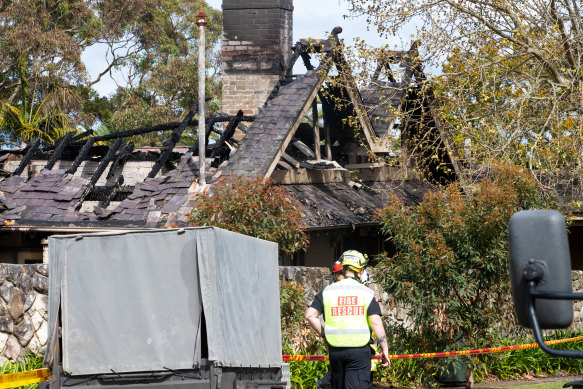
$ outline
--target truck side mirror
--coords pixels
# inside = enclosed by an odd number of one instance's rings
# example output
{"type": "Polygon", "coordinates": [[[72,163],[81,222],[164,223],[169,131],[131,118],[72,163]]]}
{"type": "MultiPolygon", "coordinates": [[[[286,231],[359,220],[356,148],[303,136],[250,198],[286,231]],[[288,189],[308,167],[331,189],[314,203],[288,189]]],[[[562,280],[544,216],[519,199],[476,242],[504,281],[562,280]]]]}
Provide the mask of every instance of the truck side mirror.
{"type": "MultiPolygon", "coordinates": [[[[550,292],[572,292],[572,281],[569,248],[565,221],[563,216],[558,211],[548,210],[530,210],[516,212],[511,218],[509,224],[509,242],[510,272],[513,298],[519,323],[524,327],[532,328],[529,317],[528,308],[529,295],[527,282],[533,279],[536,283],[536,290],[550,292]]],[[[538,299],[535,305],[536,317],[541,329],[562,328],[568,327],[573,319],[573,301],[538,299]]]]}
{"type": "Polygon", "coordinates": [[[573,293],[569,250],[565,219],[558,211],[546,210],[530,210],[516,212],[511,218],[509,224],[509,264],[514,304],[519,323],[524,326],[532,329],[536,340],[542,350],[553,356],[583,358],[583,351],[555,349],[545,345],[540,328],[566,328],[573,322],[573,300],[583,300],[583,293],[573,293]]]}

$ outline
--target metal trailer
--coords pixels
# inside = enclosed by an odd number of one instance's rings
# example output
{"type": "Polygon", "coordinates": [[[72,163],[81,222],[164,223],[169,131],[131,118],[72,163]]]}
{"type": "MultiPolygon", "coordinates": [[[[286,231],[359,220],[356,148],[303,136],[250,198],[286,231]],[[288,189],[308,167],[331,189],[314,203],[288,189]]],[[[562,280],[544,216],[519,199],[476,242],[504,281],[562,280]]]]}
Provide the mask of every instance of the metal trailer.
{"type": "Polygon", "coordinates": [[[54,236],[49,238],[49,338],[44,365],[53,371],[53,380],[41,384],[41,389],[80,386],[84,388],[133,388],[146,387],[150,389],[179,388],[285,388],[289,378],[282,375],[278,264],[277,244],[212,227],[54,236]]]}

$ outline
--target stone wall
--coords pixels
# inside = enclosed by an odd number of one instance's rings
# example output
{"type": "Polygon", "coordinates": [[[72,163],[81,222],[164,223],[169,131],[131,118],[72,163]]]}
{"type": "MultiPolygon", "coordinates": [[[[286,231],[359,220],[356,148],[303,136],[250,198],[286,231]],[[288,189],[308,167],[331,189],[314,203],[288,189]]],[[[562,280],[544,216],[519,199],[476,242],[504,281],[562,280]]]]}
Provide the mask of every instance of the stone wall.
{"type": "MultiPolygon", "coordinates": [[[[46,347],[47,339],[48,273],[46,264],[27,265],[0,264],[0,364],[7,360],[21,360],[26,353],[43,354],[46,347]]],[[[316,294],[331,282],[330,272],[329,268],[299,267],[279,267],[280,281],[295,281],[304,287],[306,304],[310,303],[316,294]]],[[[372,284],[383,310],[384,316],[389,320],[406,324],[409,319],[405,310],[391,307],[389,303],[389,296],[381,290],[380,285],[372,284]]],[[[583,302],[575,302],[575,326],[583,329],[583,302]]],[[[573,289],[578,292],[583,291],[583,271],[573,271],[573,289]]]]}
{"type": "MultiPolygon", "coordinates": [[[[280,267],[280,280],[285,281],[296,281],[304,287],[306,298],[306,304],[310,304],[316,294],[331,282],[330,270],[327,268],[303,267],[280,267]]],[[[411,322],[406,310],[402,308],[391,306],[389,295],[383,291],[380,285],[373,283],[367,286],[374,290],[381,306],[384,318],[394,323],[398,323],[410,326],[411,322]]],[[[572,327],[583,328],[583,301],[576,301],[574,305],[574,322],[572,327]]],[[[573,271],[573,291],[578,292],[583,292],[583,271],[573,271]]]]}
{"type": "Polygon", "coordinates": [[[7,360],[22,360],[24,355],[28,353],[42,354],[47,343],[47,334],[48,276],[46,264],[24,265],[0,264],[0,364],[7,360]]]}

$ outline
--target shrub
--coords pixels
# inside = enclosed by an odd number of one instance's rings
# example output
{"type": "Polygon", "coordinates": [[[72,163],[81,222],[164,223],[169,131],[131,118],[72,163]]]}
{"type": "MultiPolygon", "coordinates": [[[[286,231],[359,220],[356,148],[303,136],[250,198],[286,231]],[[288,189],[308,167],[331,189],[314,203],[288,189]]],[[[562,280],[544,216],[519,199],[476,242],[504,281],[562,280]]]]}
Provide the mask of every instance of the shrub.
{"type": "MultiPolygon", "coordinates": [[[[284,354],[326,355],[327,351],[323,343],[317,338],[305,319],[305,311],[306,307],[304,291],[301,285],[292,281],[290,282],[283,282],[280,287],[281,326],[282,328],[282,349],[284,354]]],[[[328,370],[328,362],[324,361],[308,361],[300,362],[296,361],[290,363],[291,384],[293,388],[299,389],[306,388],[315,388],[316,381],[320,379],[328,370]]]]}
{"type": "Polygon", "coordinates": [[[281,251],[288,253],[306,249],[309,243],[301,224],[300,203],[282,187],[276,184],[273,180],[256,177],[235,177],[229,176],[212,185],[211,195],[200,196],[197,204],[190,217],[190,223],[194,226],[214,226],[278,243],[281,251]]]}
{"type": "MultiPolygon", "coordinates": [[[[502,165],[491,171],[491,178],[484,179],[465,192],[456,184],[426,195],[419,206],[407,207],[395,196],[390,197],[388,206],[379,212],[382,230],[397,249],[395,256],[381,255],[375,273],[384,290],[394,297],[396,303],[408,309],[415,325],[411,328],[393,326],[388,332],[396,335],[395,344],[406,344],[418,350],[450,350],[486,347],[493,339],[492,329],[507,322],[508,305],[504,304],[510,291],[509,278],[507,267],[507,229],[509,218],[517,210],[533,208],[548,208],[552,203],[542,195],[537,184],[529,174],[515,167],[502,165]]],[[[428,361],[423,361],[429,374],[436,373],[436,363],[443,369],[445,361],[428,361]]],[[[479,359],[473,357],[469,364],[469,380],[479,359]]],[[[517,326],[514,317],[512,327],[517,326]]]]}

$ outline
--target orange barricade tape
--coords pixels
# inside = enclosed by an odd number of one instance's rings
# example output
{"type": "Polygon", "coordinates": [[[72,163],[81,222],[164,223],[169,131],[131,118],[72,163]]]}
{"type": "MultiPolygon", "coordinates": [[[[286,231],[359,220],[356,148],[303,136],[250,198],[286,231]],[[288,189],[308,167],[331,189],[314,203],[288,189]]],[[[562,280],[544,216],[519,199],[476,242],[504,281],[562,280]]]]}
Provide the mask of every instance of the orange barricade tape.
{"type": "MultiPolygon", "coordinates": [[[[491,348],[443,352],[394,355],[389,355],[389,359],[404,359],[423,358],[446,357],[492,353],[526,349],[539,347],[537,343],[508,346],[502,346],[491,348]]],[[[328,360],[328,356],[291,355],[282,355],[283,362],[292,361],[307,361],[328,360]]],[[[574,338],[555,340],[545,342],[545,344],[550,345],[580,340],[583,340],[583,336],[575,337],[574,338]]],[[[380,355],[376,355],[374,359],[380,359],[380,355]]]]}
{"type": "Polygon", "coordinates": [[[52,372],[46,368],[14,373],[0,375],[0,389],[3,389],[21,386],[45,381],[51,376],[52,376],[52,372]]]}

